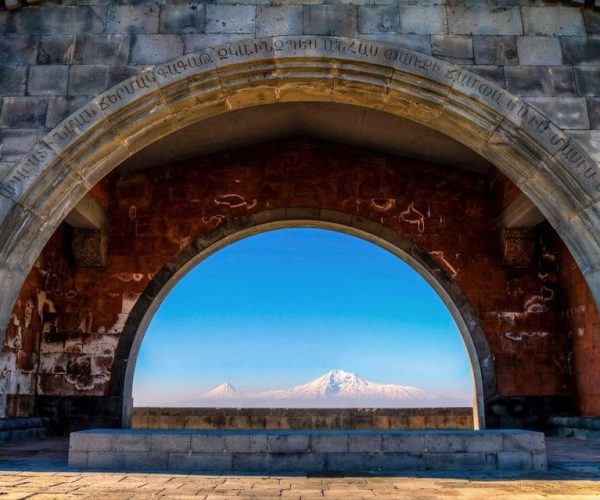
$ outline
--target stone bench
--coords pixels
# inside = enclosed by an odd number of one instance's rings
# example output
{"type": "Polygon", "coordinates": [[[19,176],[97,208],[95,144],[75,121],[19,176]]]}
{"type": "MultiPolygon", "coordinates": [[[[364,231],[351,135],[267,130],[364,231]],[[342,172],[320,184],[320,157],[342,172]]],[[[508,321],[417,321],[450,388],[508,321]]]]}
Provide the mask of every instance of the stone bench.
{"type": "Polygon", "coordinates": [[[557,416],[548,418],[548,434],[560,437],[572,437],[585,440],[600,442],[600,417],[557,416]]]}
{"type": "Polygon", "coordinates": [[[229,471],[244,472],[361,473],[373,473],[428,470],[475,471],[546,471],[546,452],[544,435],[538,432],[510,430],[467,431],[461,430],[439,431],[266,431],[240,430],[228,431],[121,429],[95,429],[71,433],[68,464],[72,467],[94,469],[144,469],[219,472],[229,471]]]}

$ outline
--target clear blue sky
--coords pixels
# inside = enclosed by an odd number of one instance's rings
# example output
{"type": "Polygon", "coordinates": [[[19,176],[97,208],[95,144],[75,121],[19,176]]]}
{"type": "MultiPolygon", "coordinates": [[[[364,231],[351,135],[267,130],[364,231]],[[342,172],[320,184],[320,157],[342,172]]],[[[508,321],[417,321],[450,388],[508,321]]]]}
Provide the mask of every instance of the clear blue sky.
{"type": "Polygon", "coordinates": [[[285,388],[310,381],[334,368],[351,371],[375,382],[417,386],[430,392],[470,401],[472,393],[471,367],[458,329],[442,301],[422,277],[399,258],[372,243],[337,232],[315,229],[286,229],[259,234],[230,245],[201,262],[180,281],[167,297],[152,320],[142,344],[134,379],[135,405],[166,405],[193,398],[227,380],[240,389],[250,391],[285,388]]]}

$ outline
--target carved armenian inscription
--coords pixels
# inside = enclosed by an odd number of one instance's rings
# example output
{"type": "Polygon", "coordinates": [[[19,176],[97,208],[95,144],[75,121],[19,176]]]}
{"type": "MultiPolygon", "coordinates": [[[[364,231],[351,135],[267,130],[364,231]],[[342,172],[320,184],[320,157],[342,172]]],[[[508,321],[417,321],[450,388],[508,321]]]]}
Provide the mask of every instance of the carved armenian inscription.
{"type": "MultiPolygon", "coordinates": [[[[401,48],[369,41],[324,37],[283,37],[251,40],[231,43],[184,56],[129,79],[101,94],[96,100],[102,113],[108,114],[125,103],[134,101],[163,82],[168,84],[170,79],[179,79],[222,66],[267,58],[280,59],[298,57],[310,58],[339,57],[385,66],[390,66],[453,87],[486,105],[520,126],[525,133],[535,138],[553,155],[572,170],[582,184],[587,184],[591,190],[600,194],[600,176],[597,165],[592,161],[554,125],[546,118],[520,99],[476,75],[427,55],[401,48]]],[[[94,110],[84,108],[60,124],[51,134],[52,142],[65,144],[73,141],[83,128],[96,118],[94,110]]],[[[0,196],[13,197],[16,193],[15,184],[22,182],[27,173],[22,166],[35,159],[36,152],[33,159],[27,159],[0,184],[0,196]]]]}

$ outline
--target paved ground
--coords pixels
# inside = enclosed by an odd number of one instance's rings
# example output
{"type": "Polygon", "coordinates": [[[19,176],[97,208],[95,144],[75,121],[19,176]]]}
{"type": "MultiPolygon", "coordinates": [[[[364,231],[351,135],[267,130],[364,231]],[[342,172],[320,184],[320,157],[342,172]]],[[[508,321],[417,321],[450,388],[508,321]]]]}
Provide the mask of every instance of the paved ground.
{"type": "Polygon", "coordinates": [[[48,499],[52,498],[137,499],[156,497],[221,499],[228,498],[269,498],[281,496],[289,499],[336,498],[345,499],[383,497],[392,498],[431,499],[443,497],[482,499],[504,498],[525,499],[557,499],[570,498],[583,499],[600,498],[600,444],[591,445],[585,442],[569,439],[548,438],[549,473],[531,476],[492,477],[479,474],[460,476],[440,473],[414,474],[390,477],[286,477],[168,474],[158,473],[130,473],[82,472],[69,469],[66,465],[67,440],[59,439],[0,446],[0,499],[48,499]]]}

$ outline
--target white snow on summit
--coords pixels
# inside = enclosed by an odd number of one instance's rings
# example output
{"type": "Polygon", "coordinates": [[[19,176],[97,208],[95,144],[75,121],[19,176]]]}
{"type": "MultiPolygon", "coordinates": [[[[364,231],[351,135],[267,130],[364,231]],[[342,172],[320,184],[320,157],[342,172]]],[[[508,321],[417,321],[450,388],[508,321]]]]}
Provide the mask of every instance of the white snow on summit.
{"type": "Polygon", "coordinates": [[[431,406],[435,398],[419,388],[411,386],[378,383],[365,379],[354,373],[336,369],[330,371],[318,378],[308,383],[281,390],[275,390],[260,392],[242,392],[227,382],[200,396],[197,400],[185,402],[198,406],[211,406],[280,407],[400,407],[431,406]]]}

